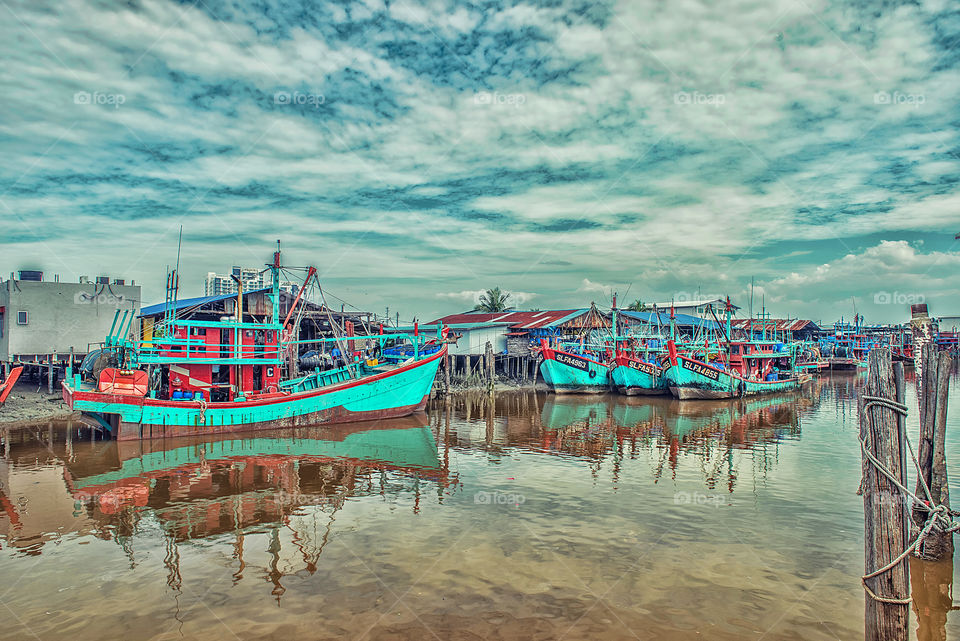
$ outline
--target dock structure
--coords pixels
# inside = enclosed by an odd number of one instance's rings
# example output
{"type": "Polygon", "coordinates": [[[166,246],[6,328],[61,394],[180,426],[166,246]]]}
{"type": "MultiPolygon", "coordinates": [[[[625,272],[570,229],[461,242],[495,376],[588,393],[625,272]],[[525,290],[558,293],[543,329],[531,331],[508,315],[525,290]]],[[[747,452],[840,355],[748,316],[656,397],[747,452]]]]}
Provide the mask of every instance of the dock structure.
{"type": "Polygon", "coordinates": [[[129,324],[140,308],[141,288],[132,281],[128,284],[124,279],[99,276],[93,281],[81,276],[76,283],[62,281],[56,276],[45,281],[43,272],[22,270],[6,280],[0,279],[0,374],[5,379],[13,367],[22,366],[24,379],[46,385],[52,394],[67,367],[98,348],[120,314],[129,324]]]}

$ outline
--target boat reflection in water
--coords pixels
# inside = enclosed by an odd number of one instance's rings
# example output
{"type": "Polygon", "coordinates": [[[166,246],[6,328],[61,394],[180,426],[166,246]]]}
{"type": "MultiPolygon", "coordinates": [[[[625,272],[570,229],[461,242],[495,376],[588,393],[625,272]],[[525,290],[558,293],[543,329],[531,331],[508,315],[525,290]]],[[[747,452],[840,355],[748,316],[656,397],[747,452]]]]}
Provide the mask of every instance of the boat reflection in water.
{"type": "Polygon", "coordinates": [[[724,477],[728,490],[732,493],[738,474],[734,466],[733,451],[750,449],[752,457],[760,459],[763,471],[777,458],[776,444],[782,440],[800,438],[800,416],[797,394],[786,394],[742,399],[706,401],[693,404],[667,398],[639,398],[610,395],[589,403],[563,396],[547,396],[541,413],[542,435],[541,445],[544,450],[595,458],[599,462],[609,455],[614,458],[614,482],[624,458],[636,458],[641,451],[654,449],[660,453],[660,459],[653,472],[658,480],[668,467],[675,474],[680,456],[687,455],[703,458],[706,488],[714,489],[724,477]]]}
{"type": "Polygon", "coordinates": [[[234,533],[234,557],[239,566],[233,578],[239,582],[247,568],[244,540],[249,534],[268,534],[266,576],[274,584],[273,595],[283,594],[280,577],[303,570],[314,573],[338,510],[349,500],[377,495],[390,502],[401,496],[412,497],[413,511],[419,512],[421,499],[433,485],[435,496],[458,482],[443,466],[426,415],[418,414],[398,419],[273,431],[269,436],[190,437],[133,442],[128,441],[28,442],[24,446],[46,452],[62,462],[60,486],[73,502],[73,514],[61,514],[63,523],[44,522],[29,532],[13,525],[7,539],[39,553],[43,539],[69,525],[72,530],[118,541],[126,550],[135,534],[159,522],[167,545],[166,563],[170,586],[180,587],[178,542],[234,533]]]}

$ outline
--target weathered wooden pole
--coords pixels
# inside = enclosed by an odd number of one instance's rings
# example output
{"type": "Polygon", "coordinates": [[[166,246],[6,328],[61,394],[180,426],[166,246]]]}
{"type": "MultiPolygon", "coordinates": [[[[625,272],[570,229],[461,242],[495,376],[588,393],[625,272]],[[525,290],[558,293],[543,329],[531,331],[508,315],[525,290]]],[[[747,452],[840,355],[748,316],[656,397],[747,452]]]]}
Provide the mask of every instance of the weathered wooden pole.
{"type": "Polygon", "coordinates": [[[861,490],[863,495],[865,526],[865,584],[865,641],[904,641],[908,640],[909,598],[909,568],[906,557],[884,572],[876,573],[899,558],[907,546],[909,519],[904,495],[894,482],[880,471],[871,458],[875,459],[894,479],[905,480],[905,422],[903,414],[871,399],[884,399],[902,405],[904,389],[902,365],[893,365],[889,348],[870,350],[868,358],[868,378],[858,401],[860,438],[863,445],[861,490]]]}
{"type": "Polygon", "coordinates": [[[53,394],[53,365],[55,357],[55,352],[48,356],[47,379],[48,394],[53,394]]]}
{"type": "Polygon", "coordinates": [[[444,394],[447,395],[450,393],[451,379],[451,367],[452,357],[448,352],[444,359],[444,394]]]}
{"type": "MultiPolygon", "coordinates": [[[[952,359],[948,352],[940,352],[935,344],[927,343],[922,346],[921,362],[922,366],[918,374],[918,402],[921,417],[918,453],[919,472],[915,492],[916,496],[937,506],[941,505],[949,509],[949,493],[945,451],[945,440],[948,388],[952,359]]],[[[922,559],[938,560],[953,554],[954,549],[951,533],[944,533],[940,526],[936,524],[918,551],[922,559]]],[[[912,515],[915,524],[922,528],[931,514],[920,506],[915,506],[912,515]]]]}
{"type": "Polygon", "coordinates": [[[485,364],[486,368],[485,375],[485,379],[488,389],[492,390],[493,386],[494,356],[491,342],[487,341],[485,347],[485,364]]]}

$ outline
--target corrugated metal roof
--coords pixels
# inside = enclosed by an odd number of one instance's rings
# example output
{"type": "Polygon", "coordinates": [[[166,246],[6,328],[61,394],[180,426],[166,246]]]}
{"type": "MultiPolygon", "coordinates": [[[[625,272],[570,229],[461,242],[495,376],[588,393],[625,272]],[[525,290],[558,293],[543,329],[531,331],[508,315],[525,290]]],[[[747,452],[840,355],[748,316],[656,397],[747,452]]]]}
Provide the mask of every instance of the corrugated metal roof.
{"type": "Polygon", "coordinates": [[[483,312],[471,312],[451,315],[432,321],[429,325],[434,326],[441,322],[448,326],[468,324],[472,325],[491,324],[502,325],[517,329],[533,329],[560,325],[573,319],[589,311],[585,308],[575,310],[518,311],[489,313],[483,312]]]}
{"type": "MultiPolygon", "coordinates": [[[[811,329],[816,331],[820,329],[813,321],[800,319],[766,319],[768,329],[773,325],[777,331],[798,331],[804,329],[811,329]]],[[[731,326],[736,329],[748,329],[750,323],[750,319],[736,319],[731,321],[731,326]]],[[[755,330],[761,330],[764,322],[762,319],[754,319],[753,322],[755,330]]]]}
{"type": "MultiPolygon", "coordinates": [[[[712,304],[720,310],[726,305],[726,300],[722,298],[715,298],[713,299],[707,299],[687,301],[672,301],[652,303],[644,303],[643,307],[651,307],[656,306],[660,311],[666,310],[668,314],[671,306],[675,308],[683,308],[698,307],[712,304]]],[[[739,307],[731,302],[731,306],[735,309],[739,309],[739,307]]]]}
{"type": "MultiPolygon", "coordinates": [[[[702,326],[709,329],[719,329],[722,327],[711,319],[704,319],[695,316],[684,314],[675,314],[675,321],[678,326],[702,326]]],[[[618,315],[643,322],[651,323],[656,325],[658,321],[656,313],[650,312],[623,311],[618,311],[618,315]]],[[[669,326],[670,320],[670,314],[668,309],[666,312],[661,311],[659,314],[659,323],[663,326],[669,326]]]]}
{"type": "MultiPolygon", "coordinates": [[[[235,299],[238,295],[235,293],[214,296],[198,297],[184,299],[180,299],[176,302],[175,309],[177,311],[187,308],[228,299],[235,299]]],[[[141,308],[140,313],[140,317],[157,315],[163,313],[167,303],[159,303],[150,306],[141,308]]],[[[271,291],[270,287],[261,289],[244,292],[244,296],[251,294],[271,291]]]]}

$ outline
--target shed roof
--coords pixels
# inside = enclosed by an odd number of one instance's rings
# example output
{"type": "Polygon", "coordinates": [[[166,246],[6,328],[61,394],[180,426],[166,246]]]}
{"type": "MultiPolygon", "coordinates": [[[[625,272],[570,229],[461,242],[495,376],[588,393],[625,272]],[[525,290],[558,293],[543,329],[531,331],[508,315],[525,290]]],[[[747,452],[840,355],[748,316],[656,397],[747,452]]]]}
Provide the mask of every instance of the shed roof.
{"type": "MultiPolygon", "coordinates": [[[[726,299],[720,298],[714,298],[710,299],[691,300],[644,303],[642,307],[647,308],[656,307],[661,310],[669,310],[671,306],[675,308],[684,308],[699,307],[709,305],[713,305],[723,307],[726,303],[726,299]]],[[[731,302],[732,309],[739,309],[739,307],[731,302]]]]}
{"type": "MultiPolygon", "coordinates": [[[[678,326],[702,326],[709,329],[721,329],[721,326],[712,319],[707,319],[685,314],[675,314],[675,321],[678,326]]],[[[640,312],[623,310],[618,312],[619,315],[638,321],[656,324],[658,321],[656,312],[640,312]]],[[[659,314],[659,322],[664,326],[669,325],[670,319],[669,311],[665,312],[661,311],[659,314]]]]}
{"type": "MultiPolygon", "coordinates": [[[[176,312],[190,307],[205,305],[209,303],[216,302],[228,299],[235,299],[238,295],[235,293],[221,295],[197,297],[177,300],[174,308],[176,312]]],[[[141,308],[140,313],[140,317],[157,315],[163,313],[167,303],[159,303],[150,306],[141,308]]],[[[271,291],[271,288],[263,288],[261,289],[244,292],[244,296],[251,294],[271,291]]]]}
{"type": "Polygon", "coordinates": [[[471,312],[449,315],[434,321],[429,325],[434,326],[441,322],[448,326],[459,325],[490,324],[506,326],[516,330],[527,330],[561,325],[572,320],[589,311],[589,309],[570,309],[566,310],[510,311],[493,313],[485,312],[471,312]]]}
{"type": "MultiPolygon", "coordinates": [[[[753,319],[754,329],[761,329],[765,321],[768,328],[772,326],[778,331],[797,331],[805,329],[816,331],[820,329],[818,325],[811,320],[797,319],[765,319],[753,319]]],[[[752,319],[736,319],[731,321],[731,326],[735,329],[748,329],[752,319]]]]}

